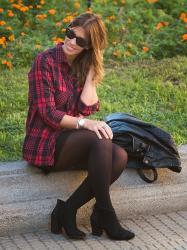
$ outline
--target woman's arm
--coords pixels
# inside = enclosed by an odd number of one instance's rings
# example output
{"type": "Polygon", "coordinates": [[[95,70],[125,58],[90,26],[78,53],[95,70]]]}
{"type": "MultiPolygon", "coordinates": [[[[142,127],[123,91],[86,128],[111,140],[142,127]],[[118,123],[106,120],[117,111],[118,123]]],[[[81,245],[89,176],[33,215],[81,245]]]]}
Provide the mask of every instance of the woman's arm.
{"type": "Polygon", "coordinates": [[[94,76],[94,71],[93,67],[90,67],[90,69],[87,76],[84,86],[84,88],[83,89],[80,97],[81,101],[87,105],[92,105],[96,103],[97,101],[98,103],[98,98],[96,90],[96,85],[93,80],[94,76]]]}

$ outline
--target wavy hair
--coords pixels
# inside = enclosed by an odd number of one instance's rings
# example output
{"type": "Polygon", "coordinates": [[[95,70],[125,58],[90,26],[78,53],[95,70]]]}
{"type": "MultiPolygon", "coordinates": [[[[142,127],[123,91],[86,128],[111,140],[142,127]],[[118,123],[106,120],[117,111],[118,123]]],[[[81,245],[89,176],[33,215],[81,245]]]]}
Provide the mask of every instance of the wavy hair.
{"type": "Polygon", "coordinates": [[[103,59],[103,52],[107,45],[107,38],[106,29],[103,21],[102,20],[101,16],[97,15],[93,13],[84,13],[74,18],[75,19],[70,23],[70,27],[82,27],[85,31],[89,46],[88,49],[85,49],[73,60],[72,65],[72,73],[75,75],[82,85],[84,85],[86,78],[87,75],[91,65],[93,65],[94,69],[94,81],[96,84],[100,83],[104,76],[103,59]]]}

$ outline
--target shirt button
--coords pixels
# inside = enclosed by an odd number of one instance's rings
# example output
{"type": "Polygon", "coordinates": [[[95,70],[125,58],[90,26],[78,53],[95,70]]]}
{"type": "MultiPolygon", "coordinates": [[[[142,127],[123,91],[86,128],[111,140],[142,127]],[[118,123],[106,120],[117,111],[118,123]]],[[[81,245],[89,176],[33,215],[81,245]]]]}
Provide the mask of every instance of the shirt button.
{"type": "Polygon", "coordinates": [[[150,162],[147,160],[145,160],[144,163],[147,164],[150,162]]]}

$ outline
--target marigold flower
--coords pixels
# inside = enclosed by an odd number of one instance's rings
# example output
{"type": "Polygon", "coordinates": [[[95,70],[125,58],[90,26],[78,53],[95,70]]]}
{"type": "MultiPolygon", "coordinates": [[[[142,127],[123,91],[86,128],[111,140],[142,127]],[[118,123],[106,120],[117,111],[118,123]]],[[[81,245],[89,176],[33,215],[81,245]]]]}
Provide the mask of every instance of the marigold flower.
{"type": "Polygon", "coordinates": [[[182,41],[187,41],[187,33],[182,36],[182,41]]]}
{"type": "Polygon", "coordinates": [[[12,30],[12,27],[10,26],[5,27],[6,30],[12,30]]]}
{"type": "Polygon", "coordinates": [[[186,16],[183,20],[186,24],[187,22],[187,18],[186,16]]]}
{"type": "Polygon", "coordinates": [[[40,4],[43,5],[45,4],[45,0],[40,0],[40,4]]]}
{"type": "Polygon", "coordinates": [[[143,47],[143,51],[146,52],[150,51],[149,50],[149,48],[147,47],[143,47]]]}
{"type": "Polygon", "coordinates": [[[113,55],[117,57],[121,57],[121,51],[118,49],[114,51],[113,54],[113,55]]]}
{"type": "Polygon", "coordinates": [[[67,15],[69,16],[66,16],[63,20],[64,23],[68,23],[72,21],[74,18],[72,15],[67,15]]]}
{"type": "Polygon", "coordinates": [[[29,10],[30,9],[26,6],[22,6],[21,8],[20,6],[20,11],[25,12],[29,10]]]}
{"type": "Polygon", "coordinates": [[[75,2],[74,5],[75,9],[79,9],[80,7],[80,3],[79,2],[75,2]]]}
{"type": "Polygon", "coordinates": [[[35,48],[40,49],[41,47],[41,45],[40,44],[36,44],[35,47],[35,48]]]}
{"type": "Polygon", "coordinates": [[[5,21],[1,21],[0,19],[0,26],[2,26],[6,24],[6,22],[5,21]]]}
{"type": "Polygon", "coordinates": [[[62,27],[61,32],[65,32],[66,30],[67,29],[63,28],[62,27]]]}
{"type": "Polygon", "coordinates": [[[8,15],[9,17],[13,17],[14,15],[15,14],[11,11],[13,10],[8,10],[8,15]]]}
{"type": "Polygon", "coordinates": [[[6,65],[10,70],[12,67],[12,63],[10,61],[4,60],[3,59],[2,64],[6,65]]]}
{"type": "Polygon", "coordinates": [[[53,15],[57,12],[56,11],[55,9],[51,9],[47,11],[49,12],[49,14],[53,15]]]}
{"type": "Polygon", "coordinates": [[[22,35],[20,36],[25,36],[27,34],[23,32],[19,33],[22,35]]]}
{"type": "Polygon", "coordinates": [[[62,42],[64,42],[64,39],[56,37],[53,37],[52,39],[55,44],[62,42]]]}
{"type": "Polygon", "coordinates": [[[117,19],[116,18],[116,16],[112,15],[113,16],[108,16],[107,19],[112,21],[113,20],[117,19]]]}
{"type": "Polygon", "coordinates": [[[9,36],[9,40],[12,41],[16,40],[15,39],[14,35],[13,34],[9,36]]]}
{"type": "Polygon", "coordinates": [[[151,3],[155,3],[159,1],[157,0],[147,0],[147,2],[153,4],[151,3]]]}
{"type": "Polygon", "coordinates": [[[20,10],[21,6],[18,4],[12,4],[12,7],[20,10]]]}
{"type": "Polygon", "coordinates": [[[29,9],[33,9],[33,6],[31,5],[28,6],[29,9]]]}
{"type": "Polygon", "coordinates": [[[160,22],[156,25],[156,29],[159,30],[161,28],[169,25],[169,22],[160,22]]]}
{"type": "Polygon", "coordinates": [[[131,56],[132,55],[130,51],[126,50],[128,51],[125,51],[124,55],[127,56],[131,56]]]}
{"type": "Polygon", "coordinates": [[[2,13],[4,11],[3,8],[0,8],[0,13],[2,13]]]}
{"type": "Polygon", "coordinates": [[[187,17],[187,14],[183,12],[182,12],[179,17],[179,19],[183,20],[183,19],[187,17]]]}
{"type": "Polygon", "coordinates": [[[45,14],[40,14],[36,15],[36,17],[38,20],[42,20],[46,18],[48,16],[45,14]]]}
{"type": "Polygon", "coordinates": [[[10,53],[7,53],[7,57],[9,58],[13,58],[13,57],[12,53],[8,52],[10,53]]]}
{"type": "Polygon", "coordinates": [[[4,37],[0,37],[0,46],[1,44],[3,48],[6,48],[6,42],[7,44],[6,39],[6,37],[2,36],[4,37]]]}
{"type": "Polygon", "coordinates": [[[37,6],[35,7],[39,9],[43,7],[41,5],[37,5],[37,6]]]}

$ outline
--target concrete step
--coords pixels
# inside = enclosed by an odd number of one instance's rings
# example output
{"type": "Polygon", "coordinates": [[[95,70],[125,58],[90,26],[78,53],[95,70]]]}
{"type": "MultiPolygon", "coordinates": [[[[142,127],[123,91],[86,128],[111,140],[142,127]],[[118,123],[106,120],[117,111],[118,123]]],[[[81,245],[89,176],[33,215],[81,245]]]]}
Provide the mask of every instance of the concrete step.
{"type": "MultiPolygon", "coordinates": [[[[49,216],[56,203],[57,198],[66,200],[69,196],[79,185],[86,176],[86,171],[68,171],[55,173],[51,173],[46,176],[40,170],[27,165],[25,161],[0,163],[0,226],[0,235],[5,235],[18,232],[29,232],[40,229],[47,229],[50,222],[49,216]]],[[[145,183],[138,175],[135,170],[130,169],[126,169],[119,179],[111,187],[111,195],[113,204],[120,219],[125,219],[132,216],[142,214],[154,214],[184,210],[187,208],[187,145],[182,145],[179,149],[182,161],[182,170],[180,174],[171,171],[167,169],[159,169],[158,173],[159,177],[155,183],[151,184],[145,183]]],[[[79,208],[77,219],[79,224],[87,224],[89,221],[89,216],[91,212],[91,207],[95,200],[92,200],[80,209],[79,208]]]]}

